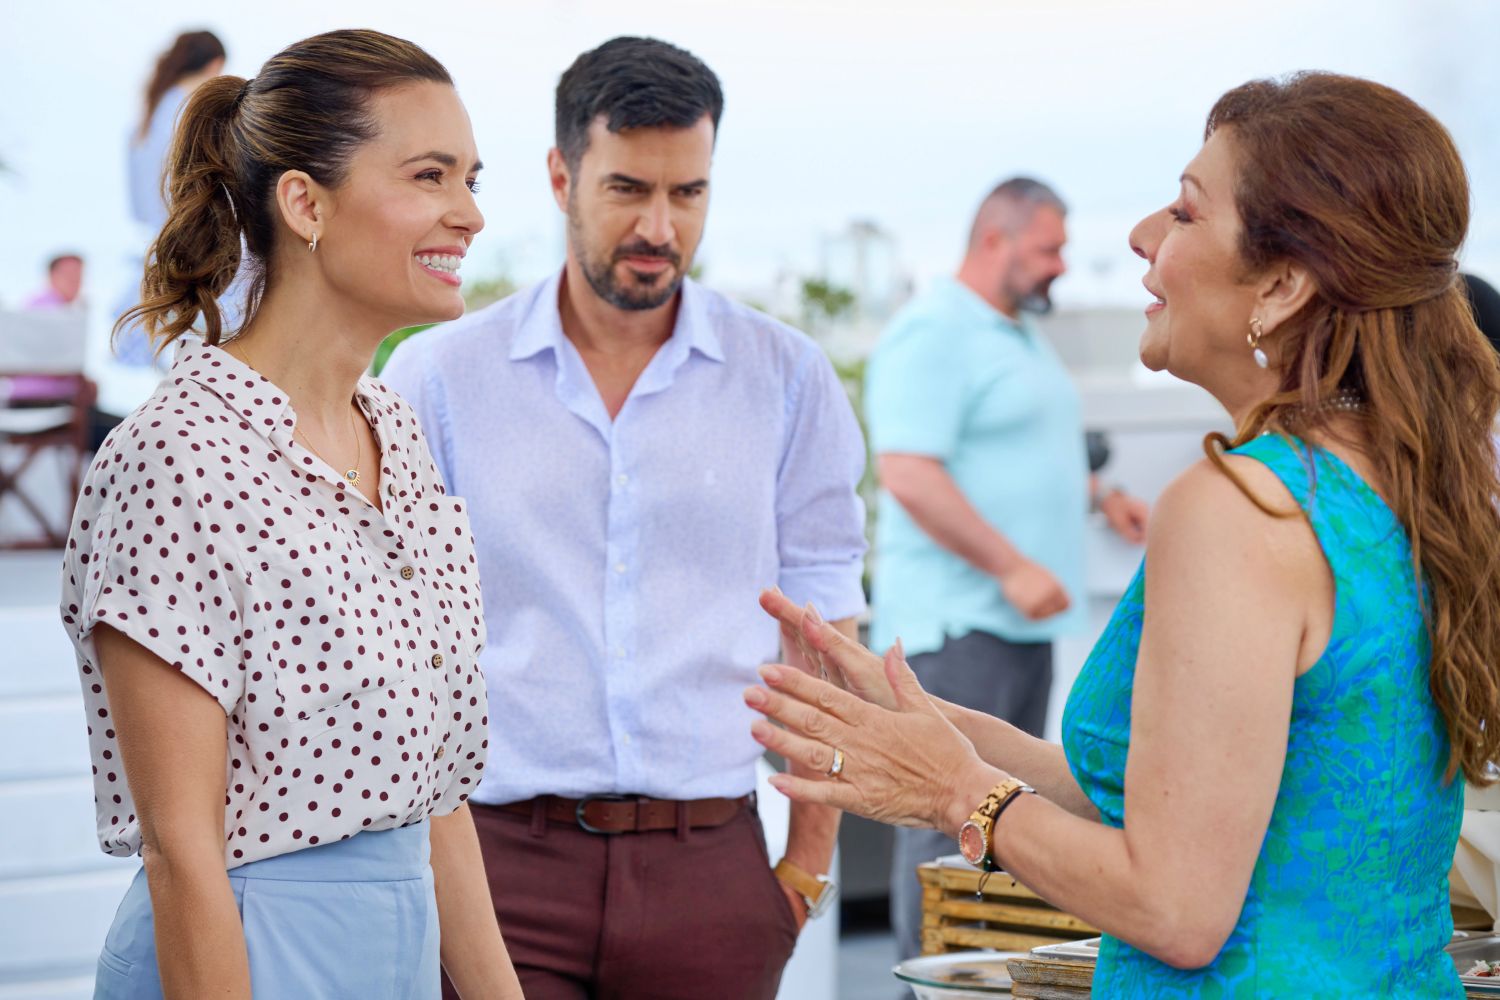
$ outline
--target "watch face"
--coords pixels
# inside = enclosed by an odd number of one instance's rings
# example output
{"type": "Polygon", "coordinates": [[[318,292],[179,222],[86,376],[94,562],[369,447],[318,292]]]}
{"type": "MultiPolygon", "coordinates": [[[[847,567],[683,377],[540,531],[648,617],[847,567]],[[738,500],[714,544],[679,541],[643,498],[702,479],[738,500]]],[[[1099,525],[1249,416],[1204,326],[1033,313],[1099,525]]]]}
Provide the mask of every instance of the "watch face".
{"type": "Polygon", "coordinates": [[[958,840],[961,854],[970,864],[977,866],[983,861],[986,851],[986,838],[983,831],[979,825],[971,820],[961,827],[958,840]]]}
{"type": "Polygon", "coordinates": [[[838,884],[825,876],[819,879],[822,883],[822,890],[816,902],[809,905],[808,915],[809,919],[820,917],[834,906],[839,898],[840,892],[838,884]]]}

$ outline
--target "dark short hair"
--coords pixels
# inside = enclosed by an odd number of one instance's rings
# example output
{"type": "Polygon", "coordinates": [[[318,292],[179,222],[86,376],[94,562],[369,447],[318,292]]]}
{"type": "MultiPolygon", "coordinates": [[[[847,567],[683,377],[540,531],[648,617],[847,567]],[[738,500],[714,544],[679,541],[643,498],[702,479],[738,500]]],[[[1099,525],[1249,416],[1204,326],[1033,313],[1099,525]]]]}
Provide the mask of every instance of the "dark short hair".
{"type": "Polygon", "coordinates": [[[68,262],[76,262],[81,265],[84,262],[82,256],[76,253],[70,252],[59,254],[49,259],[47,265],[47,269],[49,274],[53,273],[62,264],[68,262]]]}
{"type": "Polygon", "coordinates": [[[588,129],[601,114],[610,133],[645,127],[690,127],[708,114],[717,133],[723,109],[723,95],[717,75],[694,55],[666,42],[650,38],[621,36],[579,56],[560,78],[555,97],[555,142],[570,170],[575,169],[589,145],[588,129]]]}
{"type": "Polygon", "coordinates": [[[1464,273],[1459,276],[1463,281],[1469,302],[1473,311],[1475,322],[1481,332],[1496,350],[1500,352],[1500,292],[1487,282],[1475,275],[1464,273]]]}

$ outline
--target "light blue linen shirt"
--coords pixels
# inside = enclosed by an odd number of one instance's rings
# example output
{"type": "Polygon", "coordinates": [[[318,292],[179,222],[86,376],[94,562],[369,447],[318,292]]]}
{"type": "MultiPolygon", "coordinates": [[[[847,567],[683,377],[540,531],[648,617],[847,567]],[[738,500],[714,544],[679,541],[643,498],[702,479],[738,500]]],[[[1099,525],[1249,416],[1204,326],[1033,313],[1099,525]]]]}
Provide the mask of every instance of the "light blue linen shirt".
{"type": "Polygon", "coordinates": [[[177,117],[188,95],[181,87],[173,86],[160,97],[143,136],[133,128],[127,147],[127,164],[128,186],[132,216],[154,239],[167,220],[168,212],[163,190],[163,169],[169,151],[177,117]]]}
{"type": "MultiPolygon", "coordinates": [[[[132,217],[139,223],[139,247],[130,260],[129,279],[117,298],[112,314],[117,316],[134,307],[140,300],[140,286],[146,250],[166,223],[169,211],[163,187],[164,172],[177,120],[189,95],[181,86],[174,86],[163,94],[152,114],[145,134],[141,136],[133,126],[127,144],[127,183],[132,217]]],[[[157,358],[141,324],[137,321],[122,329],[113,344],[116,359],[125,366],[166,371],[171,359],[171,351],[157,358]]],[[[244,308],[250,280],[250,271],[242,269],[219,301],[223,329],[230,331],[237,330],[244,318],[244,308]]],[[[242,241],[242,261],[249,254],[242,241]]]]}
{"type": "Polygon", "coordinates": [[[633,793],[665,798],[740,796],[752,791],[760,748],[748,734],[753,715],[741,700],[759,665],[778,658],[779,630],[756,604],[759,591],[776,583],[797,602],[814,601],[830,621],[862,612],[863,510],[855,489],[865,463],[863,444],[848,398],[825,355],[803,334],[686,280],[673,333],[644,370],[613,422],[581,358],[562,330],[558,308],[560,276],[409,341],[397,350],[381,376],[415,407],[450,493],[466,497],[476,540],[489,639],[481,658],[489,690],[490,761],[474,800],[494,804],[549,794],[633,793]]]}
{"type": "Polygon", "coordinates": [[[882,336],[867,366],[866,411],[874,452],[918,454],[940,459],[970,504],[1023,554],[1052,571],[1073,599],[1070,611],[1037,622],[1029,621],[1005,600],[998,581],[936,543],[885,490],[880,493],[874,565],[872,644],[883,651],[900,635],[907,654],[936,651],[949,638],[980,630],[1014,642],[1047,642],[1079,627],[1085,602],[1083,560],[1088,502],[1088,465],[1078,394],[1058,356],[1028,320],[1012,321],[957,280],[946,277],[902,308],[882,336]]]}

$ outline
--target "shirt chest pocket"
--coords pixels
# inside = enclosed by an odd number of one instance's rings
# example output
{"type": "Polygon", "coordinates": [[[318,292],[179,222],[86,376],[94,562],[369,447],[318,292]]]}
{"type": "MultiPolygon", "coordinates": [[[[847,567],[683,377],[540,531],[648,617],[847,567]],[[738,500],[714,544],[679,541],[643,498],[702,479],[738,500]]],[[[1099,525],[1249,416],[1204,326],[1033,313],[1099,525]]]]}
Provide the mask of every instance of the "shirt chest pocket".
{"type": "Polygon", "coordinates": [[[258,698],[272,699],[282,714],[296,720],[311,719],[364,693],[374,693],[413,669],[408,637],[393,626],[400,600],[376,554],[362,546],[353,531],[334,524],[323,524],[289,537],[264,542],[246,551],[253,599],[246,617],[252,636],[248,683],[258,698]]]}

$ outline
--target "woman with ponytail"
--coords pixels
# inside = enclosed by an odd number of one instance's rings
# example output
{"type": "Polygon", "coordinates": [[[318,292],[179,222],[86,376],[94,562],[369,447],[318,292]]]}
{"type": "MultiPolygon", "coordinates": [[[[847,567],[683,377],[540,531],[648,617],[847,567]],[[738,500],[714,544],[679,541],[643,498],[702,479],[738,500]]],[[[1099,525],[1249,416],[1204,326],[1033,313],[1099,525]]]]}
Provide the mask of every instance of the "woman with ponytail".
{"type": "MultiPolygon", "coordinates": [[[[141,247],[160,230],[168,215],[162,176],[177,116],[188,97],[203,83],[223,73],[227,54],[221,40],[209,30],[181,32],[158,58],[145,89],[143,114],[130,133],[127,151],[128,186],[132,216],[149,237],[142,237],[141,247]]],[[[120,359],[131,366],[148,367],[151,361],[149,342],[138,324],[116,334],[114,347],[120,359]]],[[[138,278],[143,266],[143,255],[136,255],[134,272],[137,277],[123,293],[115,313],[123,312],[138,302],[138,278]]],[[[120,414],[140,400],[139,395],[120,408],[120,414]]]]}
{"type": "Polygon", "coordinates": [[[395,328],[460,316],[458,265],[484,222],[472,194],[479,165],[469,121],[446,70],[414,44],[372,31],[335,31],[301,41],[272,58],[252,80],[217,75],[193,91],[180,115],[168,160],[169,213],[147,256],[142,300],[120,323],[140,322],[159,350],[177,345],[169,377],[103,444],[82,491],[66,554],[61,614],[75,647],[86,699],[101,848],[145,862],[112,924],[97,967],[96,998],[437,998],[443,970],[463,997],[521,996],[497,924],[466,799],[486,761],[485,687],[476,659],[484,640],[477,570],[463,501],[447,495],[410,407],[365,373],[379,343],[395,328]],[[245,320],[230,330],[218,302],[238,271],[249,277],[245,320]]]}
{"type": "Polygon", "coordinates": [[[1424,110],[1394,90],[1352,77],[1310,73],[1238,86],[1218,100],[1176,200],[1135,227],[1130,244],[1148,263],[1143,362],[1208,389],[1234,418],[1234,437],[1209,436],[1206,457],[1167,488],[1152,516],[1145,561],[1076,681],[1064,715],[1062,747],[926,696],[895,648],[882,661],[772,593],[762,603],[817,652],[845,692],[781,666],[746,701],[787,728],[754,723],[763,744],[832,778],[773,778],[794,799],[826,803],[889,822],[943,828],[981,868],[1002,868],[1051,902],[1103,929],[1094,997],[1463,997],[1447,946],[1452,934],[1447,879],[1460,827],[1464,781],[1490,784],[1500,749],[1500,493],[1490,434],[1500,403],[1500,367],[1475,324],[1455,266],[1468,223],[1468,181],[1451,136],[1424,110]]]}
{"type": "Polygon", "coordinates": [[[162,196],[162,172],[177,115],[185,101],[199,85],[224,72],[226,50],[217,36],[205,30],[180,33],[158,59],[145,91],[143,114],[132,134],[129,152],[130,195],[134,217],[155,232],[166,220],[166,206],[162,196]]]}

